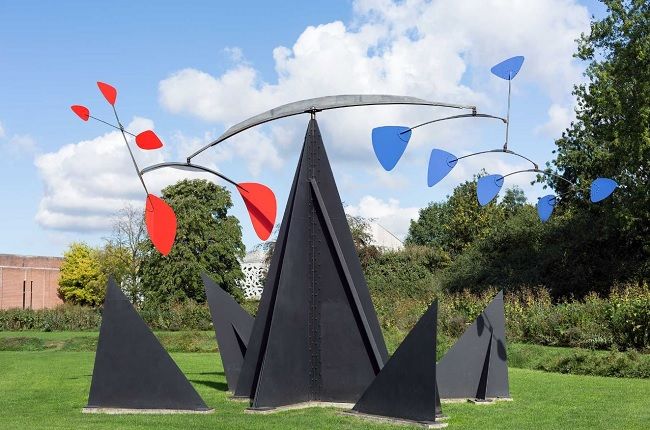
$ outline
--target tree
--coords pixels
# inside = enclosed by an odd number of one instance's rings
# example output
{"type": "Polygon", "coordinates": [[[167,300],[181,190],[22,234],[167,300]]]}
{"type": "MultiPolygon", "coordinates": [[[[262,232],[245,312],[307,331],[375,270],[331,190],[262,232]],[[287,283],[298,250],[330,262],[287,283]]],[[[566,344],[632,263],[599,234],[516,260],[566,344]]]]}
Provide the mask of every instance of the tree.
{"type": "Polygon", "coordinates": [[[183,180],[162,190],[162,198],[173,208],[177,218],[177,231],[175,243],[169,255],[165,257],[156,251],[150,241],[146,241],[144,256],[139,272],[142,290],[146,301],[153,305],[161,303],[184,301],[189,299],[201,302],[205,301],[205,291],[199,275],[205,270],[221,287],[242,301],[243,295],[241,289],[237,287],[237,282],[243,278],[239,260],[243,258],[245,253],[239,221],[226,213],[232,205],[230,194],[225,188],[205,180],[183,180]]]}
{"type": "Polygon", "coordinates": [[[64,255],[60,270],[59,286],[58,291],[64,302],[82,305],[97,306],[104,301],[106,277],[102,271],[98,250],[94,249],[83,243],[72,243],[64,255]]]}
{"type": "Polygon", "coordinates": [[[372,260],[378,257],[381,252],[381,249],[372,243],[373,237],[370,224],[371,220],[363,217],[346,214],[346,218],[349,226],[352,237],[361,265],[365,269],[369,265],[372,260]]]}
{"type": "Polygon", "coordinates": [[[144,222],[144,214],[142,209],[137,209],[131,205],[127,205],[117,213],[113,223],[112,235],[106,239],[102,261],[105,261],[104,272],[114,276],[120,286],[132,303],[138,303],[142,298],[138,274],[145,250],[145,244],[147,237],[144,222]]]}
{"type": "Polygon", "coordinates": [[[650,3],[643,0],[604,0],[609,12],[606,17],[592,22],[590,34],[580,36],[576,57],[589,63],[585,74],[589,82],[574,86],[574,94],[577,98],[576,119],[556,142],[557,159],[547,168],[578,184],[579,193],[575,193],[562,181],[549,177],[548,183],[561,193],[567,193],[560,201],[559,210],[569,212],[590,211],[598,221],[590,234],[608,237],[611,245],[611,266],[614,271],[618,262],[633,260],[637,262],[635,270],[627,272],[627,276],[637,276],[640,283],[650,275],[650,172],[650,3]],[[587,203],[589,183],[599,176],[611,177],[621,185],[609,200],[594,206],[587,203]],[[625,249],[625,255],[614,254],[614,249],[625,249]]]}
{"type": "Polygon", "coordinates": [[[441,249],[452,256],[457,256],[473,242],[486,236],[494,226],[503,222],[510,213],[526,199],[521,190],[507,190],[505,196],[504,203],[498,203],[494,201],[483,207],[479,205],[476,196],[476,180],[471,180],[463,183],[456,187],[446,201],[442,203],[431,202],[428,207],[421,209],[418,220],[411,223],[406,241],[407,245],[423,245],[441,249]]]}

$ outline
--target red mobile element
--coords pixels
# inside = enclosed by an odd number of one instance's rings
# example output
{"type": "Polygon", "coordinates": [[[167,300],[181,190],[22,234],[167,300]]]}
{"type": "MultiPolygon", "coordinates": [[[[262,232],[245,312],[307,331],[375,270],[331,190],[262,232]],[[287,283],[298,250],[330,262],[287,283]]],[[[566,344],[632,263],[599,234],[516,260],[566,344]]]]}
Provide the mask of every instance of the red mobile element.
{"type": "Polygon", "coordinates": [[[263,184],[255,183],[240,183],[237,187],[244,201],[251,219],[255,232],[261,240],[267,240],[270,236],[275,223],[277,208],[276,198],[272,190],[263,184]]]}
{"type": "Polygon", "coordinates": [[[89,109],[84,106],[80,105],[72,105],[71,107],[72,111],[84,121],[88,121],[90,114],[89,109]]]}
{"type": "Polygon", "coordinates": [[[107,101],[112,105],[114,105],[116,101],[117,94],[117,90],[112,86],[108,84],[101,82],[98,81],[97,84],[101,92],[107,101]]]}
{"type": "Polygon", "coordinates": [[[147,130],[140,133],[136,136],[136,143],[139,148],[146,150],[150,150],[157,149],[163,146],[162,142],[156,134],[151,130],[147,130]]]}
{"type": "Polygon", "coordinates": [[[163,200],[152,194],[148,194],[146,203],[145,220],[148,233],[151,240],[156,249],[164,256],[167,256],[171,250],[175,239],[177,223],[175,214],[172,208],[163,200]]]}

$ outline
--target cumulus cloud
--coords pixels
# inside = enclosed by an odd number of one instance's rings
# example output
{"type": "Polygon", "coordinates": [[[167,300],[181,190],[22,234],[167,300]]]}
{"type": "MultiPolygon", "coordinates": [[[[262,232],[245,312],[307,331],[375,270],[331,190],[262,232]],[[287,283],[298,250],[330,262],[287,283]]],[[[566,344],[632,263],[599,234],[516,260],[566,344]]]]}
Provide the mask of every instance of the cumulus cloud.
{"type": "MultiPolygon", "coordinates": [[[[492,92],[503,93],[502,82],[487,72],[494,63],[515,54],[526,55],[526,73],[518,77],[519,82],[534,82],[556,103],[564,102],[573,82],[579,79],[582,68],[571,60],[576,38],[590,26],[587,9],[572,0],[547,0],[532,2],[506,2],[495,0],[479,2],[461,2],[410,0],[395,3],[389,0],[357,0],[354,4],[354,18],[348,26],[339,21],[306,28],[291,47],[278,46],[273,52],[277,81],[264,81],[253,65],[240,61],[220,76],[214,76],[207,72],[190,68],[177,71],[159,83],[159,102],[171,112],[189,114],[210,122],[230,125],[247,117],[287,102],[327,94],[360,93],[410,94],[428,99],[479,105],[484,110],[494,110],[492,92]]],[[[436,116],[430,109],[396,107],[392,108],[356,108],[322,115],[321,126],[333,157],[362,162],[372,162],[368,149],[368,135],[372,127],[382,123],[412,124],[436,116]]],[[[435,143],[441,146],[468,133],[448,125],[441,125],[432,132],[422,129],[411,146],[435,143]]],[[[276,146],[271,138],[264,150],[251,155],[246,150],[230,156],[259,157],[276,146]]],[[[249,161],[249,168],[253,169],[268,160],[249,161]]],[[[240,51],[231,50],[233,60],[244,58],[240,51]]],[[[272,138],[271,132],[259,131],[272,138]]],[[[406,159],[413,156],[407,150],[406,159]]],[[[279,149],[276,156],[283,157],[279,149]]]]}
{"type": "Polygon", "coordinates": [[[563,106],[559,104],[552,104],[548,110],[548,121],[535,129],[536,133],[547,137],[555,139],[559,138],[564,130],[569,127],[570,123],[575,119],[575,113],[572,107],[568,106],[563,106]]]}
{"type": "Polygon", "coordinates": [[[396,236],[402,240],[406,237],[411,220],[418,218],[419,209],[416,207],[400,207],[400,202],[396,199],[383,200],[369,195],[362,197],[357,205],[345,206],[346,213],[353,216],[359,216],[372,219],[396,236]]]}
{"type": "Polygon", "coordinates": [[[0,122],[0,139],[4,138],[6,135],[5,129],[4,128],[2,122],[0,122]]]}
{"type": "MultiPolygon", "coordinates": [[[[14,157],[32,156],[38,152],[38,146],[35,140],[29,135],[13,135],[8,141],[2,144],[2,150],[10,155],[14,157]]],[[[3,132],[1,129],[0,134],[3,132]]]]}
{"type": "MultiPolygon", "coordinates": [[[[92,139],[62,146],[58,151],[38,155],[35,159],[35,164],[44,183],[44,195],[41,199],[36,217],[38,224],[47,229],[82,232],[105,231],[110,229],[113,215],[127,204],[144,207],[145,195],[121,135],[119,131],[112,131],[92,139]]],[[[196,174],[174,169],[162,169],[144,176],[150,193],[158,193],[164,187],[186,177],[214,178],[206,174],[196,174]]],[[[140,151],[132,140],[130,143],[140,167],[162,162],[166,151],[140,151]]],[[[136,133],[148,129],[152,129],[154,125],[152,121],[144,118],[135,118],[126,128],[136,133]]],[[[192,145],[193,139],[186,138],[186,145],[192,145]]]]}

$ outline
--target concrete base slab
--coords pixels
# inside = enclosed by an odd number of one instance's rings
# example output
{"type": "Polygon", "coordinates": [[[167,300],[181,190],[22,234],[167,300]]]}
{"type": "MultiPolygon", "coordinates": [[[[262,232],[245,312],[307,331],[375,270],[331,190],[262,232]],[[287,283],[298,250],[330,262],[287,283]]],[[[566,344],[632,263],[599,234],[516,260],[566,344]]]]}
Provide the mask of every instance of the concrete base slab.
{"type": "Polygon", "coordinates": [[[448,423],[436,421],[417,421],[405,419],[382,416],[362,413],[353,410],[349,411],[341,412],[342,415],[352,416],[367,420],[391,424],[416,426],[417,427],[429,429],[436,429],[448,427],[448,423]]]}
{"type": "Polygon", "coordinates": [[[229,400],[237,402],[246,402],[250,403],[250,398],[245,396],[233,396],[235,395],[228,397],[229,400]]]}
{"type": "Polygon", "coordinates": [[[328,402],[323,402],[309,401],[311,402],[306,402],[272,408],[248,408],[244,411],[247,413],[258,414],[267,414],[291,410],[303,409],[307,408],[316,407],[331,407],[341,409],[352,409],[355,405],[352,403],[328,402]]]}
{"type": "Polygon", "coordinates": [[[200,410],[189,410],[167,409],[140,409],[118,408],[103,408],[87,407],[82,409],[82,413],[89,414],[112,414],[116,415],[123,414],[165,414],[163,415],[172,414],[209,414],[214,412],[214,409],[200,410]]]}

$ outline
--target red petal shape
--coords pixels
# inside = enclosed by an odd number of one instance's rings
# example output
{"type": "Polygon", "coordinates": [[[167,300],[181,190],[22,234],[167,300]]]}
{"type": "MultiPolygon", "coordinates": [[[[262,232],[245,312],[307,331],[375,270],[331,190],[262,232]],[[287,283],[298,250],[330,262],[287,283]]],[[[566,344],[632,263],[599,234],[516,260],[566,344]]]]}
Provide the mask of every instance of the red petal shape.
{"type": "Polygon", "coordinates": [[[255,183],[240,183],[237,187],[244,201],[251,219],[252,224],[256,233],[261,240],[267,240],[270,236],[275,223],[277,208],[276,198],[272,190],[263,184],[255,183]]]}
{"type": "Polygon", "coordinates": [[[136,143],[139,148],[146,150],[150,150],[157,149],[163,146],[163,144],[156,134],[151,130],[147,130],[140,133],[136,136],[136,143]]]}
{"type": "Polygon", "coordinates": [[[171,250],[175,239],[177,223],[175,214],[172,208],[163,200],[152,194],[148,194],[146,203],[145,220],[148,233],[151,240],[156,249],[163,255],[167,256],[171,250]]]}
{"type": "Polygon", "coordinates": [[[72,105],[71,107],[72,111],[84,121],[88,121],[90,114],[89,109],[84,106],[80,105],[72,105]]]}
{"type": "Polygon", "coordinates": [[[116,101],[117,94],[117,90],[112,86],[108,84],[101,82],[98,81],[97,84],[100,90],[107,101],[112,105],[114,105],[116,101]]]}

